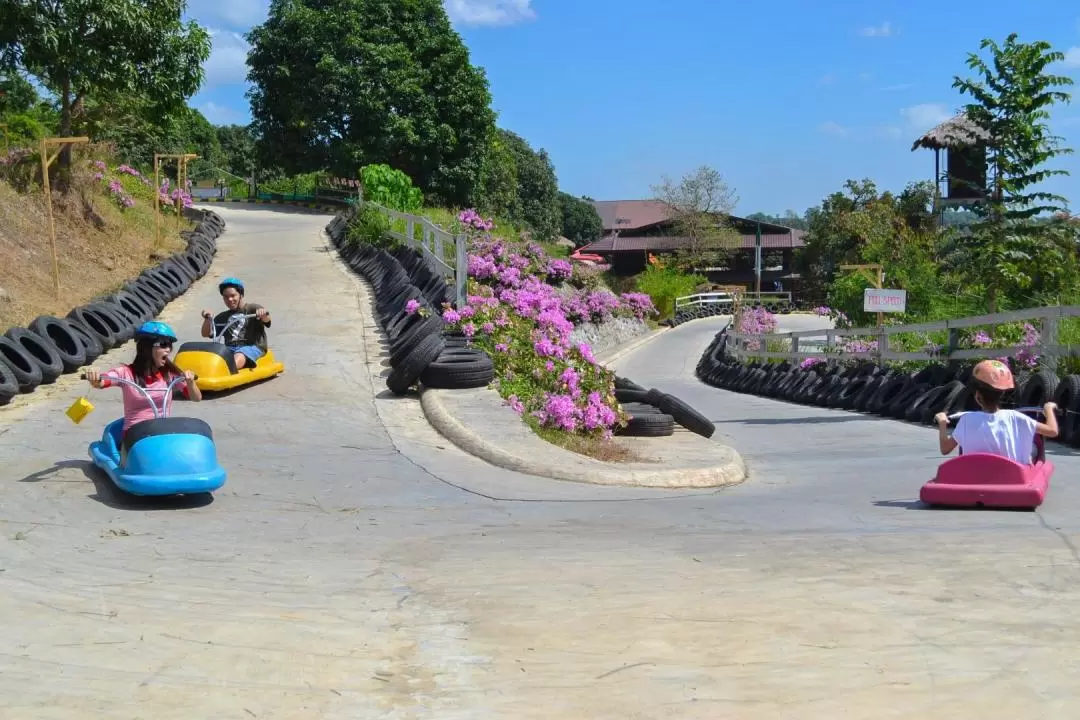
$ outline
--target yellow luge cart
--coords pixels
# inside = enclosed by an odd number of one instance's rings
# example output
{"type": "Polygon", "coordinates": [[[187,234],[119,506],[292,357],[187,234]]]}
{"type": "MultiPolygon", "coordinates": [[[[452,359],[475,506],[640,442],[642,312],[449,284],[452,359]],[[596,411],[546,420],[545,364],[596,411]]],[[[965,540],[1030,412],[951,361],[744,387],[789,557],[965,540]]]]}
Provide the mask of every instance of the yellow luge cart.
{"type": "Polygon", "coordinates": [[[276,376],[284,371],[284,365],[276,359],[270,350],[253,365],[237,370],[232,352],[222,341],[226,330],[232,323],[244,318],[255,318],[253,314],[233,317],[211,341],[188,342],[181,345],[176,355],[175,364],[182,370],[190,370],[198,376],[196,383],[201,391],[216,392],[227,390],[276,376]]]}

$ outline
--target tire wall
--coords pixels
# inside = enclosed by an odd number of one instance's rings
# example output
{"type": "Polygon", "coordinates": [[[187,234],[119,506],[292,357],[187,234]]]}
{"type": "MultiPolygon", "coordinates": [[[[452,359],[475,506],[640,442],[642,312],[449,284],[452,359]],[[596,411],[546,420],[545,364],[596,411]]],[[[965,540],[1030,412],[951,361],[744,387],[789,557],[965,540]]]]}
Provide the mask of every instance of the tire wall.
{"type": "Polygon", "coordinates": [[[130,340],[139,325],[156,317],[167,304],[185,292],[195,281],[206,273],[217,250],[217,239],[225,230],[225,222],[216,212],[186,208],[183,215],[197,224],[193,230],[180,233],[187,242],[186,249],[145,270],[116,293],[97,297],[71,310],[66,317],[40,316],[24,327],[10,327],[0,339],[0,405],[9,403],[16,395],[33,392],[39,385],[53,383],[63,374],[73,373],[90,364],[100,355],[130,340]]]}
{"type": "MultiPolygon", "coordinates": [[[[978,408],[968,384],[969,368],[933,363],[917,372],[902,372],[865,361],[843,366],[830,366],[824,362],[804,368],[787,363],[750,362],[741,364],[727,353],[728,327],[716,334],[696,365],[695,374],[704,383],[725,390],[768,397],[787,402],[825,407],[886,417],[929,426],[938,412],[950,414],[978,408]]],[[[1040,371],[1017,377],[1017,389],[1006,398],[1006,406],[1040,405],[1052,399],[1064,413],[1059,418],[1059,441],[1080,447],[1080,375],[1069,375],[1059,379],[1053,372],[1040,371]]]]}

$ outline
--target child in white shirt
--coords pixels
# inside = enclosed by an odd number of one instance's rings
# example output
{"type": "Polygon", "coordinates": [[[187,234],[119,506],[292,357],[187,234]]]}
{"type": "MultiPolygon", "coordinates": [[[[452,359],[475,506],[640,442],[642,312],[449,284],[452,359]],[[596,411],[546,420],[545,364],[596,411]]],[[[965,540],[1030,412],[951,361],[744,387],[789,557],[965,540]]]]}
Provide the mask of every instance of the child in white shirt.
{"type": "Polygon", "coordinates": [[[972,380],[976,400],[983,411],[966,413],[960,419],[951,437],[947,434],[948,418],[945,413],[939,413],[934,417],[939,427],[939,446],[942,454],[947,455],[959,445],[963,453],[987,453],[1003,456],[1022,464],[1031,464],[1035,436],[1056,437],[1059,431],[1055,411],[1058,405],[1049,401],[1042,407],[1046,422],[1039,422],[1021,412],[1000,408],[1002,396],[1015,387],[1013,376],[1007,365],[996,360],[986,360],[977,364],[973,371],[972,380]]]}

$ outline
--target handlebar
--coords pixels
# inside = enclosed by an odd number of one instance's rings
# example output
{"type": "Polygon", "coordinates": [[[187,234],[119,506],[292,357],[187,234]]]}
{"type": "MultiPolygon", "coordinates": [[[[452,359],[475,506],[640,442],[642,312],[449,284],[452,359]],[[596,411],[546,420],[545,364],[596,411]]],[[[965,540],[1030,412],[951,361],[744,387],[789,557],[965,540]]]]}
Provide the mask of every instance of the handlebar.
{"type": "Polygon", "coordinates": [[[223,341],[227,329],[232,325],[240,321],[258,317],[253,313],[248,314],[238,314],[231,317],[221,328],[219,333],[217,329],[217,323],[213,321],[213,317],[203,319],[210,320],[214,333],[210,339],[213,342],[219,343],[223,341]]]}
{"type": "MultiPolygon", "coordinates": [[[[1030,406],[1026,407],[1010,408],[1018,412],[1025,413],[1036,413],[1040,415],[1044,415],[1044,409],[1040,406],[1030,406]]],[[[963,411],[949,415],[948,416],[949,420],[953,420],[974,411],[963,411]]],[[[1058,406],[1056,414],[1080,414],[1075,411],[1065,409],[1058,406]]]]}
{"type": "MultiPolygon", "coordinates": [[[[168,416],[167,408],[171,408],[171,402],[174,389],[177,384],[186,381],[186,377],[182,376],[175,377],[164,390],[157,388],[152,389],[155,392],[164,392],[160,413],[158,407],[149,393],[151,389],[143,387],[138,384],[110,374],[102,373],[100,377],[107,378],[112,382],[130,386],[141,392],[148,402],[154,413],[155,419],[163,418],[168,416]]],[[[85,372],[80,374],[80,378],[85,380],[87,377],[85,372]]]]}

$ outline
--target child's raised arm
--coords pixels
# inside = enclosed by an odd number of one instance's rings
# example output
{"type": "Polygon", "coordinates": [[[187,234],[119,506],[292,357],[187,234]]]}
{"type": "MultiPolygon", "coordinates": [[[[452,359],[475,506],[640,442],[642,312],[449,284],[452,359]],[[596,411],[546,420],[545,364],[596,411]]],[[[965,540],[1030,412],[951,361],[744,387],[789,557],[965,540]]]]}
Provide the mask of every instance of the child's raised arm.
{"type": "Polygon", "coordinates": [[[937,422],[939,430],[939,448],[942,455],[947,455],[953,451],[958,445],[957,441],[947,433],[949,418],[943,411],[935,416],[935,421],[937,422]]]}

